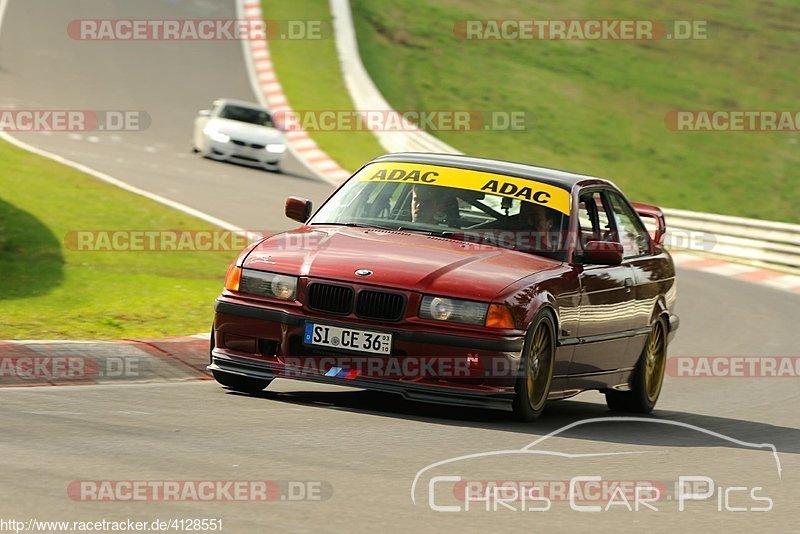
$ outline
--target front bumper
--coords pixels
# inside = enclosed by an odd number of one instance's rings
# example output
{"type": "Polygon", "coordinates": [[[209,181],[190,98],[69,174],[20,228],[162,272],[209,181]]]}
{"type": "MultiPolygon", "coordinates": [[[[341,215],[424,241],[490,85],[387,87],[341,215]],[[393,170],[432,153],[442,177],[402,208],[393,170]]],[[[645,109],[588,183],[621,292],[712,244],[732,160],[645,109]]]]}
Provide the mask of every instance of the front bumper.
{"type": "Polygon", "coordinates": [[[243,146],[232,142],[222,143],[208,139],[210,156],[216,159],[268,166],[273,166],[278,164],[284,157],[287,151],[279,152],[271,152],[264,148],[254,148],[248,145],[243,146]]]}
{"type": "Polygon", "coordinates": [[[212,350],[209,370],[263,379],[284,378],[341,385],[399,394],[407,399],[485,408],[509,408],[513,399],[520,354],[524,341],[523,335],[483,337],[453,333],[422,331],[403,324],[381,325],[356,319],[337,319],[290,310],[219,299],[215,304],[215,345],[212,350]],[[306,321],[323,324],[392,333],[392,355],[351,353],[307,345],[301,342],[306,321]]]}

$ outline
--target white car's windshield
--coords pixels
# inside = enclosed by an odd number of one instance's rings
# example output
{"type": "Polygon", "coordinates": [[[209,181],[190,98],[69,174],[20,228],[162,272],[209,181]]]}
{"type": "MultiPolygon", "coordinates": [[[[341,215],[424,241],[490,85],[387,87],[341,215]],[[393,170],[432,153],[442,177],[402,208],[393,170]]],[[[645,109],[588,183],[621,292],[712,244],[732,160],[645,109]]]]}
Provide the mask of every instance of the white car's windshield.
{"type": "Polygon", "coordinates": [[[566,190],[531,180],[447,167],[401,163],[375,163],[364,168],[334,195],[311,220],[310,224],[364,226],[426,233],[542,254],[554,258],[563,258],[563,237],[568,229],[569,194],[566,190]]]}
{"type": "Polygon", "coordinates": [[[221,118],[265,126],[274,127],[270,115],[267,111],[227,104],[219,111],[219,117],[221,118]]]}

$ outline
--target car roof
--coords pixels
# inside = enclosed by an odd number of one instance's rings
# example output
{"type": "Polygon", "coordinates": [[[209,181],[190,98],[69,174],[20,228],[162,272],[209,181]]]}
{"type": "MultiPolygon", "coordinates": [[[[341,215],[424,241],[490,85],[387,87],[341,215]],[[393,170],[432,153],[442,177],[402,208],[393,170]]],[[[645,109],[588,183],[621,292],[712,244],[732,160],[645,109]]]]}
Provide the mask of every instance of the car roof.
{"type": "Polygon", "coordinates": [[[598,184],[613,185],[607,180],[592,176],[579,174],[567,171],[542,167],[521,163],[456,154],[402,152],[404,153],[392,153],[377,157],[370,162],[392,162],[417,163],[460,168],[530,179],[561,187],[570,190],[575,184],[587,185],[598,184]]]}
{"type": "Polygon", "coordinates": [[[258,104],[241,100],[232,99],[228,98],[219,98],[214,101],[214,105],[233,105],[257,110],[262,111],[267,111],[266,109],[258,104]]]}

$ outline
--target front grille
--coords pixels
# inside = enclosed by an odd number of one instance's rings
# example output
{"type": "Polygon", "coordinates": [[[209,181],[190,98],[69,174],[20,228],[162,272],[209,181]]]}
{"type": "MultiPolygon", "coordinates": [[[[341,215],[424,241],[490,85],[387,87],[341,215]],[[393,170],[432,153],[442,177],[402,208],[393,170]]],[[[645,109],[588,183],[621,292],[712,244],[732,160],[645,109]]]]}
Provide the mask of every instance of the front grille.
{"type": "Polygon", "coordinates": [[[403,316],[405,305],[405,299],[401,294],[378,291],[364,290],[359,293],[356,306],[356,314],[361,317],[365,318],[394,321],[398,320],[403,316]]]}
{"type": "Polygon", "coordinates": [[[257,143],[248,143],[248,142],[236,139],[231,139],[231,142],[237,146],[248,147],[259,150],[265,149],[266,145],[257,143]]]}
{"type": "Polygon", "coordinates": [[[308,306],[314,310],[340,314],[348,314],[351,312],[354,295],[354,291],[350,286],[345,286],[322,283],[313,283],[308,286],[308,306]]]}

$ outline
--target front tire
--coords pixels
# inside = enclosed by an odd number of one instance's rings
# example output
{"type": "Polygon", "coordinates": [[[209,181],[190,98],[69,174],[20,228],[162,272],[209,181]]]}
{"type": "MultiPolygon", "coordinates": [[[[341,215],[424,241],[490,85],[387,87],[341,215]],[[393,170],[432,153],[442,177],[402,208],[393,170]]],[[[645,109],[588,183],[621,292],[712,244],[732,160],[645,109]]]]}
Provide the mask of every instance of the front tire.
{"type": "Polygon", "coordinates": [[[632,376],[630,391],[620,391],[610,390],[605,392],[606,400],[609,409],[613,411],[648,414],[653,411],[661,392],[666,364],[667,342],[667,329],[663,318],[659,318],[654,324],[646,342],[639,360],[632,376]]]}
{"type": "MultiPolygon", "coordinates": [[[[272,380],[257,379],[215,370],[211,373],[218,383],[235,391],[252,394],[260,392],[268,386],[272,380]]],[[[213,363],[213,351],[215,347],[215,331],[212,325],[210,336],[209,351],[209,364],[213,363]]]]}
{"type": "Polygon", "coordinates": [[[513,410],[516,417],[520,420],[528,422],[538,419],[544,410],[552,382],[555,359],[555,330],[553,320],[547,312],[543,312],[535,319],[530,328],[523,348],[515,390],[516,394],[513,404],[513,410]]]}
{"type": "Polygon", "coordinates": [[[218,383],[232,390],[244,393],[253,394],[260,392],[266,388],[271,383],[271,379],[259,379],[218,371],[212,371],[213,376],[218,383]]]}

